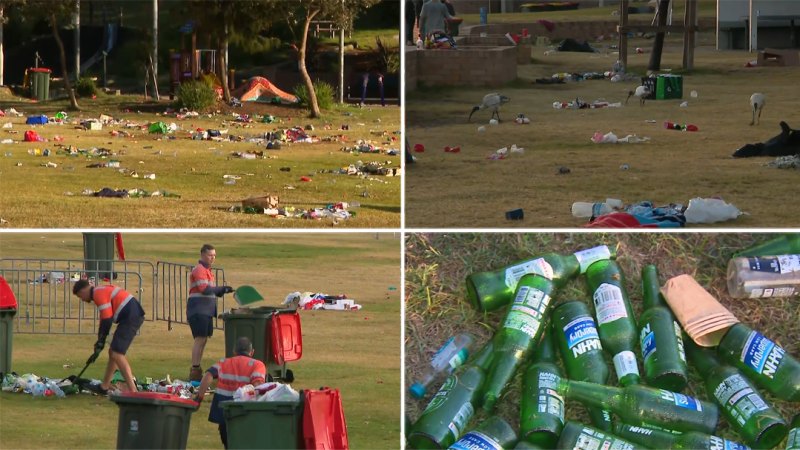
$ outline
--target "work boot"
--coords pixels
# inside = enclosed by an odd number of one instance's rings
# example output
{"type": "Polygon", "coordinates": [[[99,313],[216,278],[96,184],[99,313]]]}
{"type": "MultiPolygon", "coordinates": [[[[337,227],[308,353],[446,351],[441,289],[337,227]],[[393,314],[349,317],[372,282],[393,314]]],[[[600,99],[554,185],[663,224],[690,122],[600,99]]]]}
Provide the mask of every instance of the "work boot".
{"type": "Polygon", "coordinates": [[[190,370],[189,377],[189,381],[201,381],[203,377],[203,373],[201,367],[199,366],[192,366],[190,370]]]}

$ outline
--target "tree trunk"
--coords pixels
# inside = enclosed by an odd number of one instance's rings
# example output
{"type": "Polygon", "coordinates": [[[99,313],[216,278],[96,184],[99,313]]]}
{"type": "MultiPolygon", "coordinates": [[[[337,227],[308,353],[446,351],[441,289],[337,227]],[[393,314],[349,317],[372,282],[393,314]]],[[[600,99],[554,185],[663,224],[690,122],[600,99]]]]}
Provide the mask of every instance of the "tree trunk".
{"type": "Polygon", "coordinates": [[[4,9],[2,5],[0,5],[0,86],[4,86],[4,56],[3,39],[4,13],[4,9]]]}
{"type": "Polygon", "coordinates": [[[302,78],[305,84],[308,94],[309,99],[310,117],[313,118],[317,118],[321,116],[321,112],[319,106],[313,83],[308,73],[305,60],[310,23],[319,12],[319,10],[307,10],[301,40],[301,44],[298,51],[298,67],[302,78]]]}
{"type": "Polygon", "coordinates": [[[226,50],[228,46],[228,28],[225,23],[218,51],[218,55],[220,71],[220,80],[222,84],[224,101],[229,104],[231,96],[228,79],[228,63],[226,50]]]}
{"type": "Polygon", "coordinates": [[[70,100],[70,110],[80,110],[74,91],[73,91],[71,82],[69,78],[67,67],[67,61],[63,42],[59,34],[57,23],[56,14],[51,13],[50,18],[50,22],[53,34],[57,44],[59,51],[65,87],[68,93],[70,100]]]}

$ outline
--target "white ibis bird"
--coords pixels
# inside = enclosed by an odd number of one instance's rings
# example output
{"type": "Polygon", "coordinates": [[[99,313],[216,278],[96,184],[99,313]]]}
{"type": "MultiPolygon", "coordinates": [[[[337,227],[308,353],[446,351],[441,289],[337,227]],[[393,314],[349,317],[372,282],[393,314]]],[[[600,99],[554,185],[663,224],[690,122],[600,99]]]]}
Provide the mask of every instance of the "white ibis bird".
{"type": "Polygon", "coordinates": [[[471,120],[472,115],[477,111],[487,109],[492,109],[492,116],[493,120],[496,116],[498,123],[500,120],[499,115],[499,111],[500,106],[510,101],[510,98],[505,96],[498,93],[491,93],[484,96],[482,103],[479,105],[474,106],[470,114],[468,121],[471,120]]]}
{"type": "Polygon", "coordinates": [[[640,106],[644,106],[645,98],[651,94],[649,90],[646,86],[642,85],[636,88],[635,91],[629,91],[628,96],[626,100],[626,105],[631,96],[635,96],[639,98],[640,106]]]}
{"type": "Polygon", "coordinates": [[[750,98],[750,102],[752,113],[752,119],[750,124],[751,126],[755,124],[757,117],[759,124],[762,110],[765,104],[765,95],[761,93],[753,93],[750,98]]]}

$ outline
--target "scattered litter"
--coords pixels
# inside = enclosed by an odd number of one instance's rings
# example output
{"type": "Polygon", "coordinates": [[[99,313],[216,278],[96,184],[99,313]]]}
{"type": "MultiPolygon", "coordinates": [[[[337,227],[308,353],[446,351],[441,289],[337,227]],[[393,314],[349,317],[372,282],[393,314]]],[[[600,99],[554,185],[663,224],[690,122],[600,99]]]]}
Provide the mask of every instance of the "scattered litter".
{"type": "Polygon", "coordinates": [[[796,169],[800,169],[800,154],[796,155],[778,157],[773,161],[766,163],[766,166],[773,167],[781,169],[789,169],[793,168],[796,169]]]}
{"type": "Polygon", "coordinates": [[[477,130],[480,134],[481,133],[486,131],[486,127],[484,126],[479,126],[477,130]]]}
{"type": "Polygon", "coordinates": [[[698,98],[698,92],[696,90],[692,90],[690,93],[690,97],[693,98],[698,98]]]}
{"type": "Polygon", "coordinates": [[[497,119],[490,119],[489,124],[492,125],[498,125],[498,123],[499,123],[497,119]]]}
{"type": "Polygon", "coordinates": [[[560,166],[557,172],[558,175],[562,175],[571,173],[571,172],[570,168],[564,166],[560,166]]]}
{"type": "Polygon", "coordinates": [[[444,152],[449,153],[459,153],[461,150],[460,146],[453,147],[447,146],[444,147],[444,152]]]}
{"type": "Polygon", "coordinates": [[[629,164],[623,164],[621,165],[620,166],[620,170],[625,171],[629,170],[630,168],[629,164]]]}
{"type": "Polygon", "coordinates": [[[557,101],[553,103],[553,109],[591,109],[614,108],[622,107],[622,102],[611,103],[607,101],[600,99],[595,100],[591,103],[585,102],[577,98],[573,101],[567,102],[561,102],[557,101]]]}
{"type": "Polygon", "coordinates": [[[699,131],[698,126],[691,124],[680,124],[672,122],[666,121],[664,123],[665,128],[668,129],[682,131],[687,131],[694,132],[699,131]]]}
{"type": "Polygon", "coordinates": [[[697,197],[690,200],[685,212],[685,215],[687,223],[710,223],[721,222],[735,219],[743,214],[739,209],[719,198],[701,198],[697,197]]]}
{"type": "Polygon", "coordinates": [[[505,216],[507,220],[523,220],[524,218],[524,213],[523,209],[519,208],[521,209],[510,210],[512,211],[506,211],[505,216]]]}
{"type": "MultiPolygon", "coordinates": [[[[105,187],[97,191],[87,188],[82,191],[80,195],[107,198],[140,198],[153,197],[176,198],[181,198],[180,194],[166,191],[155,191],[151,192],[140,188],[126,189],[114,189],[105,187]]],[[[67,192],[63,195],[71,196],[75,194],[67,192]]]]}
{"type": "Polygon", "coordinates": [[[595,132],[591,138],[591,141],[597,144],[605,144],[628,143],[632,143],[630,144],[649,142],[651,138],[647,137],[639,137],[635,135],[628,135],[622,138],[618,138],[617,135],[612,132],[610,132],[603,134],[599,132],[595,132]]]}
{"type": "Polygon", "coordinates": [[[282,305],[294,306],[307,310],[327,310],[356,311],[362,309],[361,305],[356,303],[345,294],[333,296],[321,293],[303,292],[294,292],[287,295],[282,305]]]}
{"type": "Polygon", "coordinates": [[[523,114],[521,113],[519,114],[518,114],[515,120],[516,123],[519,124],[530,124],[530,119],[523,114]]]}
{"type": "Polygon", "coordinates": [[[689,105],[688,101],[684,101],[678,106],[683,107],[688,107],[689,105]]]}
{"type": "Polygon", "coordinates": [[[423,144],[422,144],[416,143],[413,148],[415,152],[420,153],[425,151],[425,148],[423,144]]]}

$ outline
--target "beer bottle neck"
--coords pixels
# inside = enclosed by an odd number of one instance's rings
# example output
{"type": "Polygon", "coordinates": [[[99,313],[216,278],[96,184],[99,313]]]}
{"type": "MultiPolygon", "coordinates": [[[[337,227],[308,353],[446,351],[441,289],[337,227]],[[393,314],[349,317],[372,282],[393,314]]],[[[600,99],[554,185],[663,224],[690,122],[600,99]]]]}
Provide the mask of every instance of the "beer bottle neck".
{"type": "Polygon", "coordinates": [[[533,363],[550,363],[555,364],[557,363],[552,334],[549,326],[542,334],[542,337],[536,350],[533,359],[533,363]]]}
{"type": "Polygon", "coordinates": [[[660,287],[656,265],[647,265],[642,270],[643,300],[643,306],[644,310],[660,306],[667,307],[667,305],[663,297],[660,292],[660,287]]]}
{"type": "Polygon", "coordinates": [[[662,430],[653,429],[648,427],[634,426],[616,422],[613,427],[615,435],[621,438],[648,448],[659,449],[667,449],[672,448],[676,440],[676,435],[662,430]]]}
{"type": "Polygon", "coordinates": [[[692,364],[697,370],[701,374],[705,377],[714,369],[722,364],[713,351],[700,347],[691,338],[683,340],[686,353],[692,364]]]}
{"type": "Polygon", "coordinates": [[[480,367],[483,371],[488,371],[493,359],[494,351],[494,344],[493,340],[489,340],[479,352],[474,355],[473,359],[469,361],[469,365],[474,366],[480,367]]]}
{"type": "Polygon", "coordinates": [[[622,389],[593,383],[563,379],[559,383],[559,390],[568,398],[576,400],[588,406],[612,409],[619,404],[622,389]]]}

